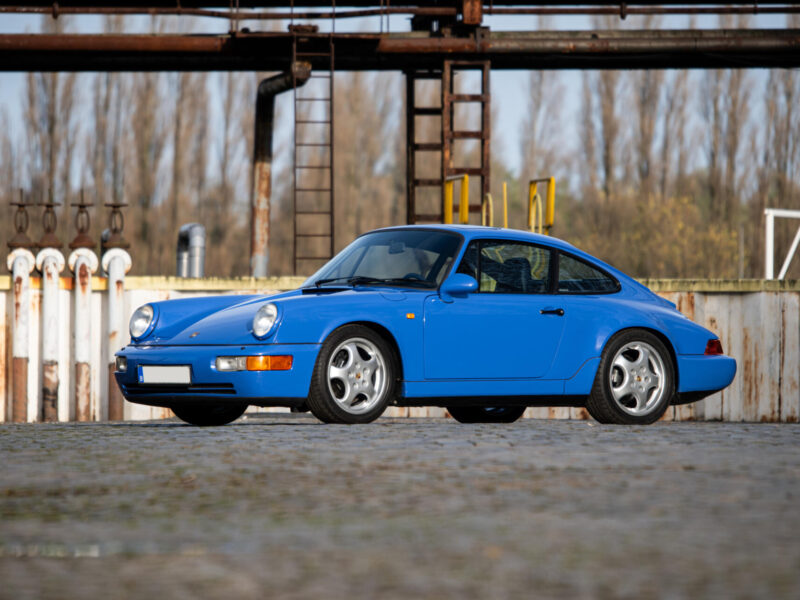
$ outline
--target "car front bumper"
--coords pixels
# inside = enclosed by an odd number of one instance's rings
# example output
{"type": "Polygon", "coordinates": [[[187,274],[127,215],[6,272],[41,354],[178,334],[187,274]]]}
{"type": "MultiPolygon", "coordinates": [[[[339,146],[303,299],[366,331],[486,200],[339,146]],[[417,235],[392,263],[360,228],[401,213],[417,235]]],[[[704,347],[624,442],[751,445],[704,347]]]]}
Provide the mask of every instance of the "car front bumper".
{"type": "Polygon", "coordinates": [[[127,358],[127,369],[123,372],[115,371],[117,382],[125,398],[130,402],[160,406],[167,406],[180,402],[210,400],[238,401],[264,406],[298,406],[304,402],[308,395],[310,383],[320,344],[274,344],[268,345],[234,346],[161,346],[131,345],[115,354],[127,358]],[[218,371],[215,366],[217,356],[239,356],[292,355],[292,369],[284,371],[218,371]],[[189,365],[191,372],[191,384],[145,384],[139,382],[139,365],[189,365]]]}

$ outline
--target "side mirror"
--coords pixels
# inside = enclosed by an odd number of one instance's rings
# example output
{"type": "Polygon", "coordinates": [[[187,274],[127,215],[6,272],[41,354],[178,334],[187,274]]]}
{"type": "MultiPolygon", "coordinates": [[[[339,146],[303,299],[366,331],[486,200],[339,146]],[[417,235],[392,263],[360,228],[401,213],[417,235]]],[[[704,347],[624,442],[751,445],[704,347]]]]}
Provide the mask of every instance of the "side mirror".
{"type": "Polygon", "coordinates": [[[439,293],[442,300],[448,303],[453,302],[454,297],[465,297],[467,294],[478,291],[478,283],[474,277],[461,273],[456,273],[444,281],[440,287],[439,293]]]}

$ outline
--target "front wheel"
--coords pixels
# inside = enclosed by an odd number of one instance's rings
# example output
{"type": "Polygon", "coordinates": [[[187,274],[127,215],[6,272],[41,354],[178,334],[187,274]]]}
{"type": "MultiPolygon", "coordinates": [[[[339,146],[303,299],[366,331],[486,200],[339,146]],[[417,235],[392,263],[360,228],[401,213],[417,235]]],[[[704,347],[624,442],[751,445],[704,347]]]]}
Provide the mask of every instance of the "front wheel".
{"type": "Polygon", "coordinates": [[[675,392],[674,368],[670,353],[659,338],[645,330],[634,329],[621,332],[611,339],[602,353],[600,364],[586,407],[589,413],[599,422],[614,424],[650,424],[661,418],[670,404],[675,392]]]}
{"type": "Polygon", "coordinates": [[[361,325],[346,325],[333,332],[325,341],[318,357],[312,377],[308,406],[313,414],[323,422],[353,424],[371,422],[379,417],[395,394],[398,369],[396,365],[394,352],[384,339],[372,329],[361,325]]]}
{"type": "Polygon", "coordinates": [[[170,408],[180,419],[189,424],[197,426],[218,426],[225,425],[232,422],[241,417],[247,408],[246,404],[222,402],[200,402],[196,403],[175,405],[170,408]]]}
{"type": "Polygon", "coordinates": [[[461,423],[511,423],[517,420],[522,416],[526,409],[524,406],[501,406],[497,407],[447,407],[447,410],[454,419],[461,423]]]}

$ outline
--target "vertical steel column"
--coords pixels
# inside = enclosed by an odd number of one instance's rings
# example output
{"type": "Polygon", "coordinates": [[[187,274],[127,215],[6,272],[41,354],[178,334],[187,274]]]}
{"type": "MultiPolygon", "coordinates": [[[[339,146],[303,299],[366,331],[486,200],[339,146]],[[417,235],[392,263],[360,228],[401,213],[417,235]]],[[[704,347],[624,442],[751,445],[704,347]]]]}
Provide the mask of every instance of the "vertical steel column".
{"type": "Polygon", "coordinates": [[[112,248],[105,253],[102,258],[102,268],[107,273],[108,291],[108,421],[119,421],[124,419],[124,404],[123,397],[114,377],[116,351],[124,346],[127,340],[124,325],[124,282],[125,274],[131,269],[132,261],[129,253],[120,248],[112,248]]]}
{"type": "Polygon", "coordinates": [[[91,381],[90,358],[92,313],[91,309],[92,275],[98,269],[98,260],[96,254],[88,248],[77,248],[70,254],[68,263],[75,279],[74,317],[73,322],[74,336],[75,383],[76,415],[78,421],[89,421],[99,416],[93,409],[91,399],[91,381]]]}
{"type": "Polygon", "coordinates": [[[29,250],[22,248],[16,248],[7,257],[7,267],[12,271],[14,304],[13,313],[13,332],[12,353],[13,357],[12,372],[13,386],[12,393],[11,420],[15,422],[28,422],[28,371],[29,349],[29,322],[31,306],[30,299],[30,274],[33,270],[35,265],[35,258],[29,250]]]}
{"type": "Polygon", "coordinates": [[[411,224],[415,223],[416,205],[416,190],[414,182],[416,170],[415,161],[416,156],[415,147],[416,140],[415,125],[415,115],[414,111],[416,104],[415,83],[415,79],[412,71],[406,71],[405,75],[406,79],[406,188],[407,195],[406,202],[406,223],[411,224]]]}
{"type": "Polygon", "coordinates": [[[43,248],[36,257],[36,266],[43,276],[42,285],[43,289],[42,310],[42,409],[41,420],[51,422],[58,421],[59,394],[59,367],[58,363],[59,347],[59,308],[58,295],[60,274],[65,267],[65,260],[63,254],[55,248],[43,248]]]}
{"type": "Polygon", "coordinates": [[[451,61],[444,61],[441,82],[441,95],[442,117],[441,121],[442,139],[442,149],[440,170],[442,183],[441,192],[442,222],[447,222],[444,215],[445,211],[446,192],[444,183],[451,172],[453,166],[452,145],[453,137],[452,133],[453,129],[454,112],[451,97],[453,90],[453,74],[451,61]]]}

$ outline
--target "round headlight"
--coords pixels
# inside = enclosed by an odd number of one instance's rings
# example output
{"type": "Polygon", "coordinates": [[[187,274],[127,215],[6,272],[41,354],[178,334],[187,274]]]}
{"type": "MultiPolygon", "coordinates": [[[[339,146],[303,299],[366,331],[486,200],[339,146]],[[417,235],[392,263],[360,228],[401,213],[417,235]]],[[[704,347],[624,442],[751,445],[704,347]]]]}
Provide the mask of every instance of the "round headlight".
{"type": "Polygon", "coordinates": [[[276,304],[268,303],[259,308],[253,320],[253,333],[255,336],[260,338],[265,336],[269,333],[276,321],[278,314],[278,310],[276,304]]]}
{"type": "Polygon", "coordinates": [[[131,337],[135,339],[141,337],[145,334],[152,323],[154,315],[154,311],[152,306],[147,304],[138,308],[132,315],[129,328],[131,337]]]}

